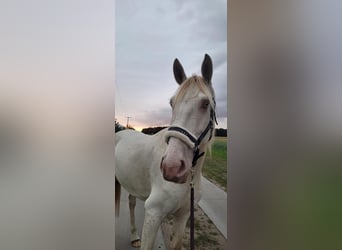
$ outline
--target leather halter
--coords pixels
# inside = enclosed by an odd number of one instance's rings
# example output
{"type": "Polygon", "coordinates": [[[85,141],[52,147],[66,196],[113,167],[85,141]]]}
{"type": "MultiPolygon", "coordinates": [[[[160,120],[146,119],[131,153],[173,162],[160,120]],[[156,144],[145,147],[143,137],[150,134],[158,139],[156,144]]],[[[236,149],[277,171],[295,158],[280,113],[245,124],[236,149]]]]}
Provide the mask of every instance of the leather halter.
{"type": "MultiPolygon", "coordinates": [[[[205,152],[199,152],[199,147],[203,139],[204,139],[208,132],[210,132],[210,136],[209,137],[208,142],[211,140],[214,128],[213,124],[214,120],[216,124],[218,124],[216,118],[215,110],[211,107],[210,114],[210,118],[209,122],[207,126],[197,139],[192,133],[191,133],[187,130],[186,129],[179,126],[172,126],[168,128],[168,131],[173,131],[177,133],[180,133],[180,138],[192,148],[194,154],[192,162],[192,167],[193,167],[197,164],[197,160],[204,155],[205,152]]],[[[170,138],[171,137],[175,137],[175,133],[173,136],[172,134],[166,137],[166,142],[167,144],[170,138]]],[[[215,100],[213,98],[214,104],[216,106],[215,100]]]]}

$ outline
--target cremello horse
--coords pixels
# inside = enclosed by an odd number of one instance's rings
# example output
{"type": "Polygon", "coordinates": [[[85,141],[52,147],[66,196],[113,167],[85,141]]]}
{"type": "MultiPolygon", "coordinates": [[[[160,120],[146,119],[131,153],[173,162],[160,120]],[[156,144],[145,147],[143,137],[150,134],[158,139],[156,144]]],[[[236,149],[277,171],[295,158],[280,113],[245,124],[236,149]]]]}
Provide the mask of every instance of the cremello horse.
{"type": "Polygon", "coordinates": [[[115,134],[115,164],[116,188],[115,192],[116,212],[118,217],[120,202],[120,190],[121,184],[129,193],[129,202],[131,225],[131,238],[132,246],[140,247],[140,239],[136,231],[134,212],[136,197],[145,201],[145,215],[142,233],[141,249],[146,250],[153,248],[156,235],[163,219],[170,214],[174,215],[172,234],[171,249],[181,249],[183,236],[186,224],[190,214],[190,182],[193,181],[195,189],[195,202],[200,201],[201,171],[204,160],[203,156],[207,149],[213,136],[214,124],[216,120],[215,115],[215,99],[211,81],[213,69],[211,58],[206,54],[201,68],[202,76],[194,75],[187,78],[179,61],[175,59],[173,66],[174,75],[179,87],[175,94],[170,100],[172,111],[171,126],[154,135],[147,135],[131,130],[124,130],[115,134]]]}

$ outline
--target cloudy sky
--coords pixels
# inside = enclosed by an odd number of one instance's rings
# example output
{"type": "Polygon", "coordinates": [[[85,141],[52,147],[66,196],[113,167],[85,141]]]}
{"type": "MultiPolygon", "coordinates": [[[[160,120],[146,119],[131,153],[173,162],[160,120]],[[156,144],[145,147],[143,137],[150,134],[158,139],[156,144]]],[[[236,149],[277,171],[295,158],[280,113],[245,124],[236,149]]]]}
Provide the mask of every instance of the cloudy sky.
{"type": "Polygon", "coordinates": [[[163,1],[153,0],[145,1],[129,0],[117,0],[115,14],[115,38],[116,68],[115,75],[116,79],[115,92],[115,117],[121,124],[126,125],[128,115],[130,117],[129,124],[137,129],[150,126],[160,126],[169,124],[171,116],[171,109],[169,105],[169,99],[173,94],[178,86],[173,77],[172,67],[174,59],[178,58],[182,64],[187,75],[200,74],[200,69],[205,53],[209,54],[213,61],[214,69],[212,81],[216,94],[218,127],[227,128],[227,118],[227,8],[225,0],[213,0],[209,1],[201,0],[179,1],[169,0],[163,1]]]}

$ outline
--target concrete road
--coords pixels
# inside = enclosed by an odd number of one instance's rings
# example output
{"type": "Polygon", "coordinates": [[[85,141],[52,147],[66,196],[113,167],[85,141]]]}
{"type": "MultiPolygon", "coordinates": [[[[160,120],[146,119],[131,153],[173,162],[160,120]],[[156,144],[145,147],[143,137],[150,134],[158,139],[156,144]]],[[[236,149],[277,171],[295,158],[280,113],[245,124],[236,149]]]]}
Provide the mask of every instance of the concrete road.
{"type": "Polygon", "coordinates": [[[212,183],[203,177],[202,180],[202,196],[200,202],[199,200],[199,205],[206,214],[212,221],[227,240],[227,193],[222,190],[212,183]]]}

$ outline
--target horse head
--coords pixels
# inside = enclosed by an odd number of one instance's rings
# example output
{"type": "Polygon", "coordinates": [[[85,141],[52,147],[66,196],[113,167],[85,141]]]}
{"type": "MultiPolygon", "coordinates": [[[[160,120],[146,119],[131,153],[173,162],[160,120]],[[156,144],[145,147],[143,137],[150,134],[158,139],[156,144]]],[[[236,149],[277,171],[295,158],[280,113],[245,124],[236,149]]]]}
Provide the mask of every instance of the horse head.
{"type": "Polygon", "coordinates": [[[214,91],[212,87],[211,81],[213,69],[211,57],[206,54],[202,63],[201,72],[203,76],[198,76],[194,75],[187,78],[183,68],[178,59],[175,59],[173,66],[174,76],[179,86],[175,94],[170,100],[170,104],[172,108],[172,117],[170,126],[166,133],[166,139],[167,146],[161,161],[160,167],[165,180],[177,183],[185,183],[192,167],[196,167],[197,161],[204,153],[207,143],[211,140],[216,120],[215,113],[215,100],[214,91]]]}

